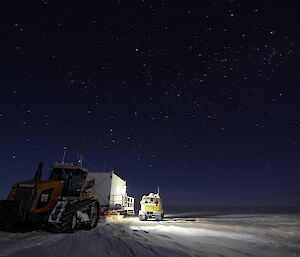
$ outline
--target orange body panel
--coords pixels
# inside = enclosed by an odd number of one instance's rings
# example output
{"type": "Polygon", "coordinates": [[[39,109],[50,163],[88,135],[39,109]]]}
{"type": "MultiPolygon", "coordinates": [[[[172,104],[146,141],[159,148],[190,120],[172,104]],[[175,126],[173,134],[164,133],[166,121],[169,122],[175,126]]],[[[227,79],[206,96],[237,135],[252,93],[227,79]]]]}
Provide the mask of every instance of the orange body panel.
{"type": "Polygon", "coordinates": [[[47,181],[43,182],[29,181],[23,181],[25,182],[20,182],[13,184],[12,188],[15,188],[22,184],[33,185],[35,186],[36,190],[36,194],[34,197],[34,203],[31,210],[32,213],[41,213],[51,211],[53,210],[60,197],[61,197],[63,192],[64,182],[62,181],[47,181]],[[50,198],[48,202],[44,207],[40,208],[36,208],[42,192],[48,189],[53,189],[50,198]]]}
{"type": "Polygon", "coordinates": [[[37,194],[34,205],[32,211],[34,213],[41,213],[53,210],[60,197],[62,196],[64,183],[63,181],[46,181],[48,182],[43,182],[36,184],[36,185],[38,189],[37,194]],[[37,203],[39,198],[40,198],[40,195],[44,190],[51,189],[52,187],[53,189],[50,199],[48,203],[45,207],[37,209],[36,208],[37,203]]]}

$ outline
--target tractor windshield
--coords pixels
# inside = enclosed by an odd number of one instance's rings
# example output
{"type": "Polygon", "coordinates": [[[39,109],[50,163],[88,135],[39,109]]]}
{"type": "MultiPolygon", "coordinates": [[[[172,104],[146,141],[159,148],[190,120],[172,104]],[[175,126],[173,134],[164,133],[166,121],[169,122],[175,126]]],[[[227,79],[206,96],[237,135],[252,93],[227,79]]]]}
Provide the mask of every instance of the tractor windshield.
{"type": "Polygon", "coordinates": [[[160,199],[158,198],[143,198],[142,202],[146,204],[153,204],[157,205],[160,201],[160,199]]]}
{"type": "Polygon", "coordinates": [[[49,179],[50,180],[60,181],[64,181],[66,182],[68,180],[69,174],[70,173],[69,170],[54,168],[51,173],[49,179]]]}
{"type": "Polygon", "coordinates": [[[80,171],[72,169],[58,168],[54,168],[51,173],[49,179],[50,180],[56,180],[63,181],[65,182],[64,191],[64,195],[69,196],[79,196],[81,191],[84,176],[83,175],[80,171]]]}

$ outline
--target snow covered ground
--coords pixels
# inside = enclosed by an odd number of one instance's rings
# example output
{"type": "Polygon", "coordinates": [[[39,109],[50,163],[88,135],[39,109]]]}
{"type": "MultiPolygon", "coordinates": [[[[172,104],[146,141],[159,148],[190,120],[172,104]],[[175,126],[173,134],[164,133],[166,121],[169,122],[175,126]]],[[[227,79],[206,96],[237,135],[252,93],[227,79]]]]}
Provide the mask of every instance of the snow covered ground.
{"type": "Polygon", "coordinates": [[[92,257],[108,256],[121,257],[133,256],[139,257],[176,256],[196,256],[208,257],[225,256],[236,257],[240,256],[279,257],[300,256],[300,215],[254,215],[229,215],[211,216],[199,218],[183,217],[179,215],[168,217],[163,221],[140,221],[136,218],[130,218],[119,221],[112,221],[108,223],[100,223],[94,231],[81,231],[71,234],[56,234],[43,231],[36,231],[24,233],[16,233],[0,232],[0,256],[26,257],[57,256],[92,257]]]}

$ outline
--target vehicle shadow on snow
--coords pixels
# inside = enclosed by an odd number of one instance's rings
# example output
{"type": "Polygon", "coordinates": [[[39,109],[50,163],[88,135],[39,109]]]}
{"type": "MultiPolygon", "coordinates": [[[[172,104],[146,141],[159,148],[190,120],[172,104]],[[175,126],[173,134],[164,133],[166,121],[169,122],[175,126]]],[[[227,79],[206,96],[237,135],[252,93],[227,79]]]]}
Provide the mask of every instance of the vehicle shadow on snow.
{"type": "Polygon", "coordinates": [[[1,224],[0,222],[0,231],[2,232],[19,233],[25,233],[34,231],[39,230],[44,230],[48,231],[48,229],[41,226],[30,225],[18,224],[14,224],[6,222],[2,222],[1,224]]]}
{"type": "Polygon", "coordinates": [[[17,233],[27,233],[37,231],[42,231],[54,234],[58,234],[60,233],[67,234],[71,234],[81,230],[89,230],[91,229],[84,226],[80,226],[76,229],[72,231],[58,231],[54,226],[50,226],[45,224],[14,224],[6,222],[1,222],[0,225],[0,232],[17,233]]]}
{"type": "Polygon", "coordinates": [[[27,233],[37,231],[42,231],[52,233],[58,233],[53,227],[45,225],[29,224],[14,224],[6,222],[2,222],[1,224],[0,222],[0,232],[17,233],[27,233]]]}

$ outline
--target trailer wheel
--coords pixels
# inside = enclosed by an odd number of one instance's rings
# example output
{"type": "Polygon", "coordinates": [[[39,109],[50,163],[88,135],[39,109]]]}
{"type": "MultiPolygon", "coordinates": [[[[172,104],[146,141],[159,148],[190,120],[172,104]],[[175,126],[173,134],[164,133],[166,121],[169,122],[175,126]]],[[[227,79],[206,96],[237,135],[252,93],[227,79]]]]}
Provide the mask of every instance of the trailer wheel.
{"type": "Polygon", "coordinates": [[[163,219],[163,217],[161,213],[160,215],[156,216],[155,219],[157,221],[162,221],[163,219]]]}
{"type": "Polygon", "coordinates": [[[147,216],[145,215],[139,215],[139,220],[142,221],[146,221],[147,220],[147,216]]]}

